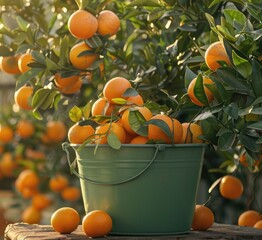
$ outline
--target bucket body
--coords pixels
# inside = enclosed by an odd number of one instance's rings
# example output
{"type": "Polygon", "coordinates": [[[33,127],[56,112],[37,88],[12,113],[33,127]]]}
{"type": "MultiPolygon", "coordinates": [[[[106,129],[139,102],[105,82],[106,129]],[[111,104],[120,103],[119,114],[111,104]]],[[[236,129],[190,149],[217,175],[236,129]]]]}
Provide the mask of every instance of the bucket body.
{"type": "Polygon", "coordinates": [[[95,153],[95,146],[89,145],[77,150],[79,146],[73,146],[76,152],[77,162],[84,205],[86,213],[98,209],[104,210],[112,217],[113,223],[113,228],[111,234],[120,235],[153,235],[180,234],[188,232],[191,226],[194,210],[197,190],[200,178],[205,147],[205,144],[154,145],[156,144],[140,145],[132,145],[122,145],[121,150],[116,150],[107,145],[99,145],[95,153]]]}

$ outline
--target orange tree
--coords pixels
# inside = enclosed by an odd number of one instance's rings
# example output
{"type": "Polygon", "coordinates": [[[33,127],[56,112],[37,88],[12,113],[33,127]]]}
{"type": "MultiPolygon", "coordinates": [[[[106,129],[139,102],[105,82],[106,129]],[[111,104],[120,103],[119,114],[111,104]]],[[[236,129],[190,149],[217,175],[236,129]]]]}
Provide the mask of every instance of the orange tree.
{"type": "MultiPolygon", "coordinates": [[[[204,133],[202,138],[214,146],[216,150],[226,152],[228,161],[224,161],[219,171],[225,173],[242,170],[238,156],[244,156],[251,170],[257,172],[261,171],[261,164],[252,165],[260,154],[260,149],[261,59],[261,5],[256,1],[247,1],[238,0],[233,3],[219,0],[211,1],[164,0],[106,1],[65,1],[48,1],[44,3],[29,1],[25,5],[23,1],[4,1],[1,13],[1,36],[2,42],[0,53],[2,57],[13,56],[18,57],[18,66],[27,66],[26,70],[22,67],[18,73],[16,89],[18,90],[25,85],[33,87],[33,93],[26,99],[37,118],[43,118],[53,113],[58,116],[66,116],[69,111],[72,119],[77,121],[89,117],[89,100],[97,98],[108,79],[119,76],[128,78],[146,101],[152,112],[165,111],[183,121],[192,123],[201,122],[204,133]],[[99,17],[105,10],[111,10],[120,20],[120,27],[116,34],[113,30],[104,35],[104,28],[99,27],[99,17]],[[75,23],[74,17],[79,18],[83,15],[89,15],[82,20],[91,22],[93,33],[79,31],[75,23]],[[206,51],[210,44],[219,40],[221,42],[215,50],[206,51]],[[73,105],[79,106],[84,114],[76,108],[70,111],[73,105]],[[76,14],[85,10],[92,14],[76,14]],[[80,59],[85,59],[84,64],[80,59]]],[[[118,26],[118,20],[109,26],[118,26]]]]}

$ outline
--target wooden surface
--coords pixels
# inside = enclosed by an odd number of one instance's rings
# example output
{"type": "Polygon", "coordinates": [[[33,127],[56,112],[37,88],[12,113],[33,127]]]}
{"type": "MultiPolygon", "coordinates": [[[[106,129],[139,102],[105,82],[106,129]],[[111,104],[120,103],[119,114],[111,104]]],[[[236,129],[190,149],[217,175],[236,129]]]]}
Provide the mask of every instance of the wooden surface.
{"type": "MultiPolygon", "coordinates": [[[[99,238],[96,239],[119,240],[161,240],[159,239],[168,240],[199,240],[208,239],[231,240],[244,240],[248,239],[257,240],[262,240],[262,230],[258,230],[253,228],[234,226],[230,225],[218,224],[214,224],[213,227],[206,231],[191,231],[187,234],[180,235],[164,236],[110,236],[99,238]]],[[[77,230],[70,234],[60,234],[54,231],[51,226],[43,225],[31,225],[24,223],[17,223],[8,225],[5,232],[5,240],[61,240],[84,240],[88,239],[82,231],[80,225],[77,230]]]]}

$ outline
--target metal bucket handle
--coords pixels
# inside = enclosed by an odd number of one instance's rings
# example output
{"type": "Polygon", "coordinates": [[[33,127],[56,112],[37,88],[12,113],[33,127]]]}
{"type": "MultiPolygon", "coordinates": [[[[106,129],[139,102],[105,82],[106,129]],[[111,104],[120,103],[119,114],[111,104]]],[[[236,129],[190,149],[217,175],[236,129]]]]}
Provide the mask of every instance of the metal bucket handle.
{"type": "Polygon", "coordinates": [[[98,185],[108,185],[106,186],[113,185],[119,185],[128,182],[137,178],[141,175],[151,166],[154,161],[156,157],[158,152],[164,149],[166,147],[156,144],[155,145],[156,149],[152,158],[146,166],[145,168],[144,168],[139,172],[135,175],[126,179],[120,181],[112,182],[101,182],[90,179],[84,176],[82,176],[77,172],[75,168],[75,165],[76,157],[73,162],[71,162],[70,155],[68,148],[70,145],[70,144],[66,142],[62,144],[62,147],[65,152],[66,152],[67,158],[68,163],[70,167],[71,173],[75,174],[78,177],[91,183],[98,185]]]}

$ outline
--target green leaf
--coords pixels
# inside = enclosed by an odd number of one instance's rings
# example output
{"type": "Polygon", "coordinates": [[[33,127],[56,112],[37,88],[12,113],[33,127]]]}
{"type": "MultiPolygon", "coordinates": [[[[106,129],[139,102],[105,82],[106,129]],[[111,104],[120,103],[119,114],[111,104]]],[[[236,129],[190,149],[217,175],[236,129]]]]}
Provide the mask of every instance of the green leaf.
{"type": "Polygon", "coordinates": [[[51,70],[50,71],[54,70],[58,70],[59,68],[60,67],[56,64],[58,63],[56,63],[49,58],[46,58],[46,64],[47,70],[51,70]]]}
{"type": "Polygon", "coordinates": [[[81,120],[83,116],[82,112],[80,108],[76,106],[74,106],[69,112],[69,118],[74,122],[79,122],[81,120]]]}
{"type": "Polygon", "coordinates": [[[253,60],[252,67],[252,76],[251,78],[254,91],[257,97],[261,97],[262,95],[262,73],[260,63],[255,60],[253,60]]]}
{"type": "Polygon", "coordinates": [[[215,27],[214,28],[216,27],[215,21],[213,16],[207,13],[205,13],[205,15],[208,21],[211,28],[215,27]]]}
{"type": "Polygon", "coordinates": [[[225,112],[231,117],[236,120],[237,118],[238,120],[238,106],[237,104],[233,102],[234,103],[229,104],[229,105],[224,107],[223,110],[225,112]]]}
{"type": "Polygon", "coordinates": [[[94,36],[88,39],[85,39],[85,41],[90,47],[94,49],[101,48],[103,45],[103,43],[101,39],[98,35],[94,35],[94,36]]]}
{"type": "Polygon", "coordinates": [[[230,149],[233,145],[235,141],[236,137],[236,134],[232,132],[226,132],[222,134],[219,137],[218,142],[218,146],[221,151],[226,151],[230,149]]]}
{"type": "Polygon", "coordinates": [[[127,100],[123,98],[112,98],[111,100],[114,104],[123,105],[127,103],[127,100]]]}
{"type": "Polygon", "coordinates": [[[173,135],[167,123],[164,121],[160,119],[152,119],[147,122],[148,125],[151,124],[158,126],[166,135],[172,139],[173,139],[173,135]]]}
{"type": "Polygon", "coordinates": [[[107,142],[112,148],[117,150],[121,148],[121,143],[117,136],[114,132],[110,131],[107,137],[107,142]]]}
{"type": "Polygon", "coordinates": [[[41,53],[37,51],[33,50],[31,53],[32,56],[34,60],[38,62],[39,63],[44,64],[42,65],[46,65],[46,63],[45,56],[41,53]]]}
{"type": "Polygon", "coordinates": [[[0,46],[0,56],[10,56],[14,55],[12,51],[8,48],[4,46],[0,46]]]}
{"type": "Polygon", "coordinates": [[[146,121],[142,114],[137,109],[133,110],[131,107],[129,111],[129,115],[128,119],[131,129],[137,133],[138,133],[143,136],[145,136],[147,135],[147,131],[148,130],[142,129],[146,127],[145,125],[146,121]]]}
{"type": "Polygon", "coordinates": [[[28,21],[24,20],[21,16],[17,16],[16,19],[18,25],[22,31],[26,32],[28,27],[30,24],[28,21]]]}
{"type": "Polygon", "coordinates": [[[142,6],[160,7],[163,7],[163,5],[158,2],[160,1],[152,0],[136,0],[131,2],[127,5],[125,6],[127,7],[142,6]]]}
{"type": "Polygon", "coordinates": [[[195,83],[194,90],[194,94],[197,99],[202,103],[205,105],[208,105],[208,100],[206,96],[205,90],[204,89],[203,78],[201,74],[199,74],[195,83]]]}
{"type": "Polygon", "coordinates": [[[251,137],[244,134],[240,134],[239,137],[240,142],[246,147],[244,148],[246,148],[253,152],[257,152],[259,151],[259,147],[260,145],[256,143],[257,139],[258,138],[251,137]]]}
{"type": "Polygon", "coordinates": [[[42,69],[34,68],[33,68],[29,70],[19,76],[17,82],[16,89],[20,88],[21,87],[27,83],[32,79],[34,78],[43,71],[42,69]]]}
{"type": "Polygon", "coordinates": [[[58,64],[61,66],[62,66],[66,65],[68,61],[67,61],[69,49],[69,38],[67,35],[61,39],[60,44],[59,60],[58,64]]]}
{"type": "Polygon", "coordinates": [[[251,96],[254,96],[254,94],[249,83],[236,73],[233,69],[225,67],[220,67],[222,68],[218,68],[216,71],[221,80],[233,88],[238,93],[247,94],[251,96]]]}
{"type": "Polygon", "coordinates": [[[157,10],[150,12],[147,18],[147,21],[150,21],[148,22],[160,19],[165,14],[166,10],[167,9],[157,9],[157,10]]]}
{"type": "Polygon", "coordinates": [[[233,62],[237,70],[243,77],[247,78],[251,75],[252,71],[252,66],[249,61],[237,55],[235,51],[233,49],[232,54],[232,56],[233,62]]]}
{"type": "Polygon", "coordinates": [[[186,66],[184,81],[185,83],[185,87],[188,88],[188,86],[193,79],[197,77],[197,74],[196,74],[190,69],[186,66]]]}
{"type": "Polygon", "coordinates": [[[123,93],[123,97],[127,97],[136,96],[139,94],[136,89],[132,88],[129,88],[123,93]]]}
{"type": "Polygon", "coordinates": [[[34,45],[30,44],[23,44],[19,46],[18,47],[16,51],[16,53],[24,53],[25,52],[29,49],[33,49],[34,47],[34,45]]]}
{"type": "Polygon", "coordinates": [[[258,122],[253,123],[249,125],[248,124],[248,128],[256,130],[262,131],[262,121],[258,121],[258,122]]]}
{"type": "Polygon", "coordinates": [[[39,108],[43,110],[45,110],[52,106],[55,96],[60,93],[59,92],[55,90],[51,89],[41,88],[42,89],[38,89],[35,93],[32,100],[32,106],[34,109],[38,109],[39,108]]]}
{"type": "MultiPolygon", "coordinates": [[[[82,111],[84,119],[88,119],[90,117],[91,113],[91,107],[92,109],[91,105],[91,101],[89,101],[84,107],[82,111]]],[[[107,109],[106,105],[105,108],[106,109],[107,109]]],[[[109,105],[108,101],[107,104],[109,105]]]]}

